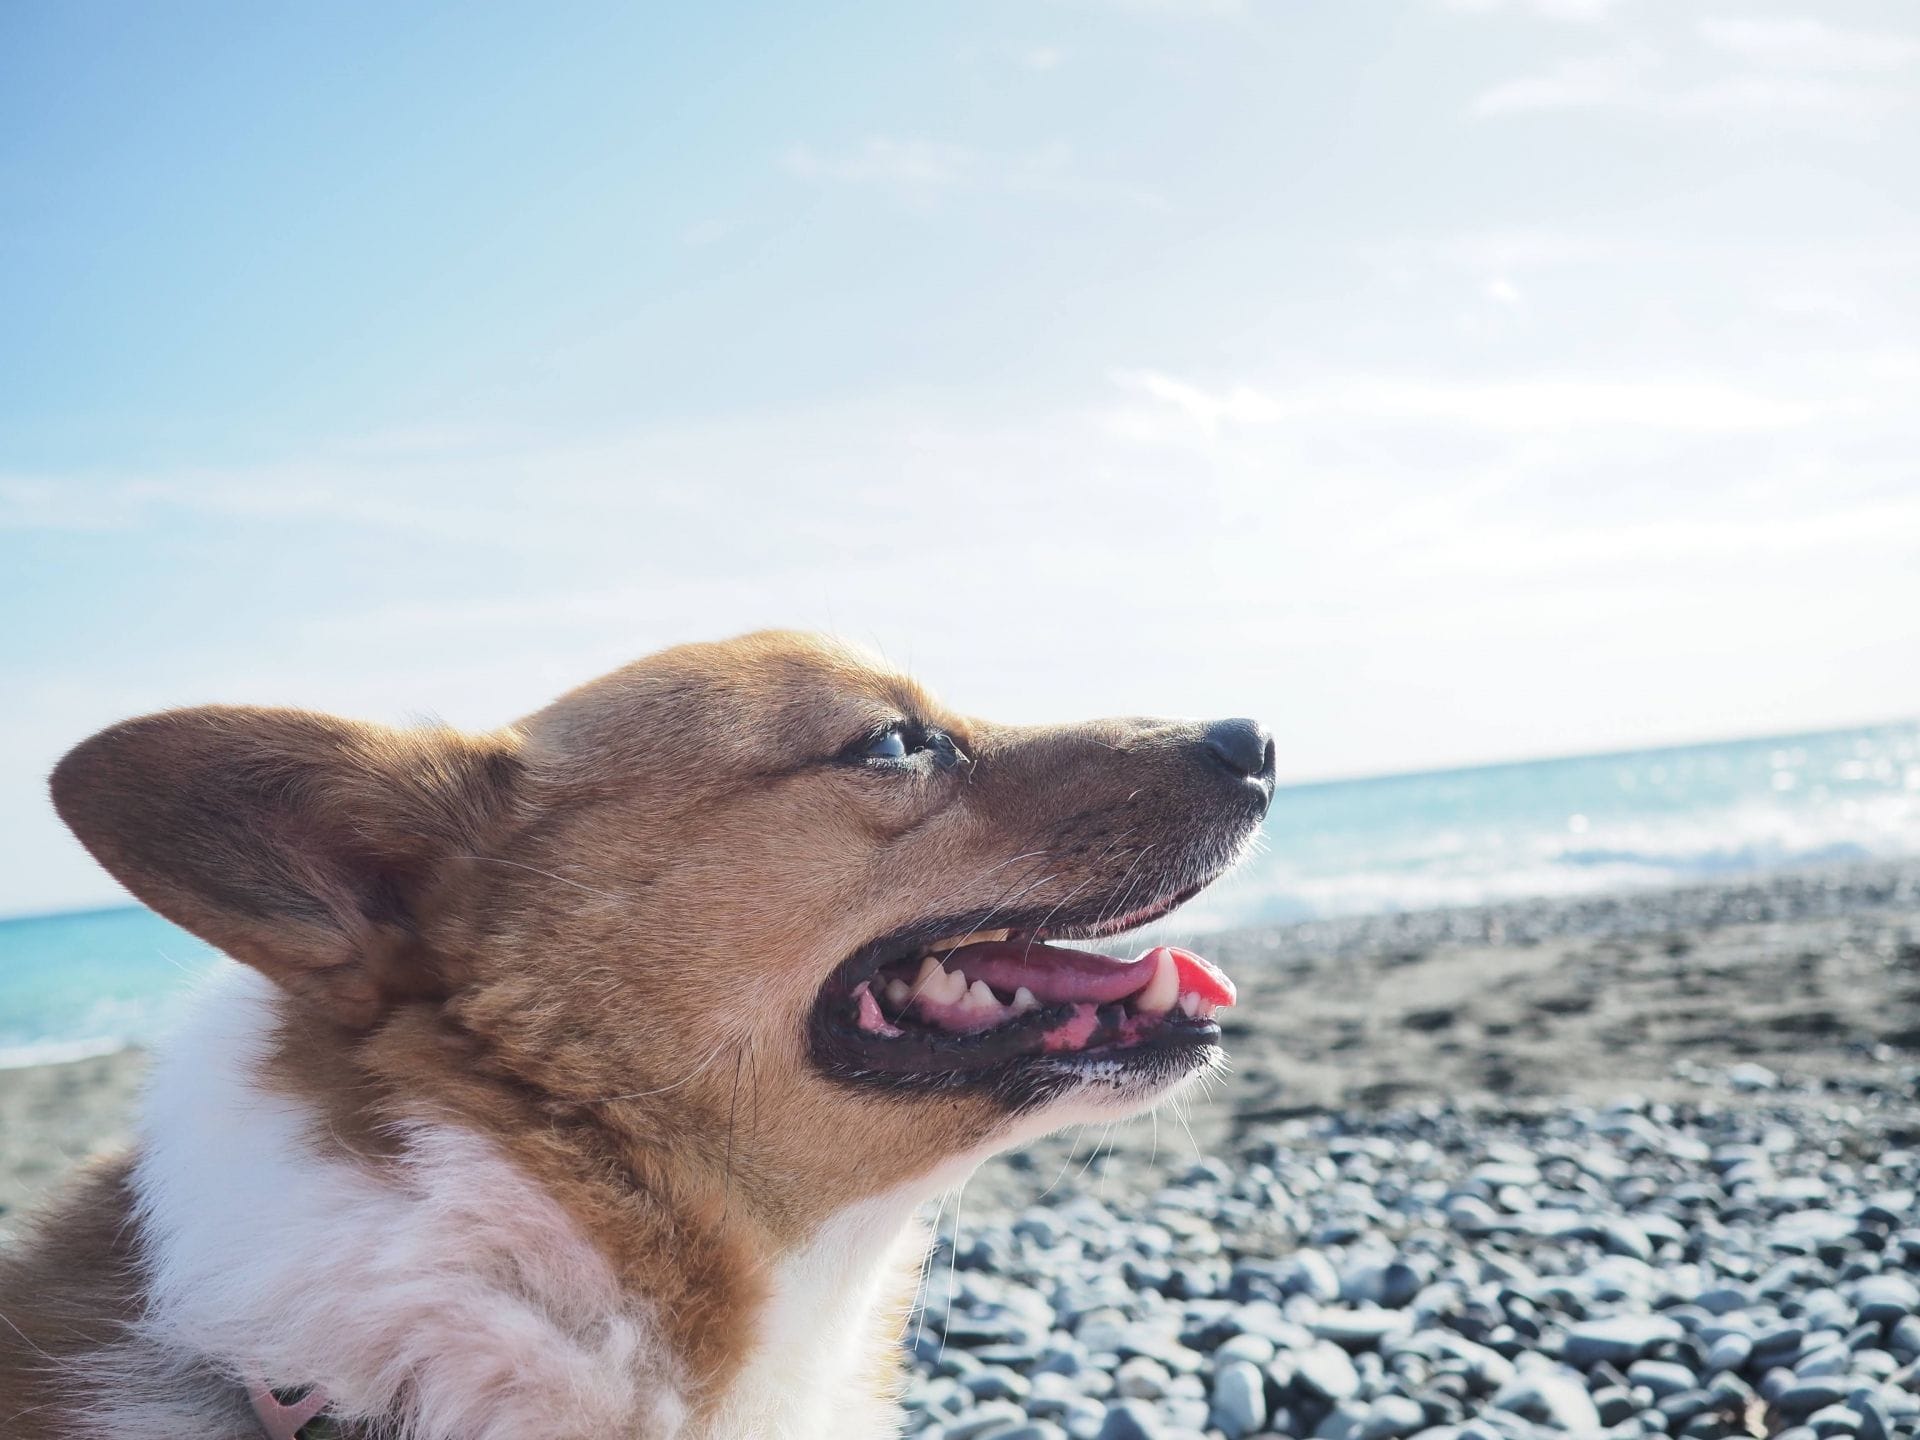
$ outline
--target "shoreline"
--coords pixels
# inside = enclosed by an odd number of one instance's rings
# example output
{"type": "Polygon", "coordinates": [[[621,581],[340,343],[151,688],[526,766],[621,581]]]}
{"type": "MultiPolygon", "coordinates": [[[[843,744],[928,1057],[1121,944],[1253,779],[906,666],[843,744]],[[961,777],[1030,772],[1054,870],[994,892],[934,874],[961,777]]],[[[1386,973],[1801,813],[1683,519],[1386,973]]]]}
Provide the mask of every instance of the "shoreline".
{"type": "MultiPolygon", "coordinates": [[[[1781,1087],[1831,1085],[1920,1061],[1920,861],[1890,861],[1778,873],[1710,884],[1296,922],[1217,932],[1199,943],[1240,984],[1241,1004],[1224,1019],[1230,1071],[1208,1096],[1186,1099],[1172,1124],[1144,1118],[1099,1137],[1104,1150],[1136,1157],[1163,1154],[1228,1153],[1236,1139],[1267,1123],[1340,1110],[1378,1111],[1436,1100],[1510,1110],[1561,1101],[1604,1103],[1629,1093],[1660,1101],[1725,1095],[1733,1067],[1758,1066],[1781,1087]]],[[[80,1058],[0,1069],[0,1243],[75,1164],[124,1146],[146,1054],[135,1047],[80,1058]]],[[[1083,1161],[1089,1140],[1069,1134],[990,1163],[968,1187],[968,1198],[1010,1205],[1064,1165],[1083,1161]]]]}

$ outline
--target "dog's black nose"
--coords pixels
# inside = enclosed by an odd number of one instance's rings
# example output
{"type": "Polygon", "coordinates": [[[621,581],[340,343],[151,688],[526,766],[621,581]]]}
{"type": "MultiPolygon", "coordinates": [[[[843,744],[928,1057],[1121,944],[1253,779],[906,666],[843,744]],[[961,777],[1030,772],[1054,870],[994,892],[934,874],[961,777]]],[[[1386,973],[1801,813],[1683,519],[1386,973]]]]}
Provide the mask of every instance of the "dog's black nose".
{"type": "Polygon", "coordinates": [[[1249,718],[1233,718],[1212,722],[1206,726],[1202,739],[1207,749],[1223,766],[1240,778],[1258,781],[1271,781],[1275,771],[1275,749],[1271,735],[1261,724],[1249,718]]]}

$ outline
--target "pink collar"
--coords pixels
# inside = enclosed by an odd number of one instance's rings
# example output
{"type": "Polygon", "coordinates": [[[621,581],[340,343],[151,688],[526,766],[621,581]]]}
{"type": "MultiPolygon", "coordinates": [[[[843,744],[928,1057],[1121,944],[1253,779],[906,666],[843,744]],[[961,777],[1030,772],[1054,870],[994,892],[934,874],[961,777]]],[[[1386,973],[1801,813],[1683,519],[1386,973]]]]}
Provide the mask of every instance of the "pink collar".
{"type": "Polygon", "coordinates": [[[262,1378],[250,1375],[248,1383],[248,1398],[268,1440],[299,1440],[299,1431],[323,1412],[329,1402],[325,1391],[316,1386],[291,1405],[282,1403],[262,1378]]]}

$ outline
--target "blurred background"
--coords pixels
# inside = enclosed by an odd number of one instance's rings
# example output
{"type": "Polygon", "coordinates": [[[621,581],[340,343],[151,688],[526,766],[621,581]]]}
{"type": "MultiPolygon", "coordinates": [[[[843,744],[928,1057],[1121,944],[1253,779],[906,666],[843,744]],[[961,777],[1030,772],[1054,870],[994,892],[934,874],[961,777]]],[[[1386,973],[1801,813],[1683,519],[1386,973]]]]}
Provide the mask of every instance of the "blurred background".
{"type": "MultiPolygon", "coordinates": [[[[5,6],[0,32],[0,915],[124,905],[45,804],[44,774],[71,742],[130,712],[222,699],[491,726],[650,648],[770,624],[827,628],[875,646],[968,711],[1024,721],[1117,712],[1261,715],[1277,733],[1283,781],[1263,855],[1194,914],[1211,925],[1595,892],[1920,852],[1920,24],[1906,3],[1651,0],[993,0],[961,5],[649,6],[5,6]]],[[[161,992],[204,953],[136,911],[0,924],[0,1049],[17,1058],[144,1035],[161,992]]]]}

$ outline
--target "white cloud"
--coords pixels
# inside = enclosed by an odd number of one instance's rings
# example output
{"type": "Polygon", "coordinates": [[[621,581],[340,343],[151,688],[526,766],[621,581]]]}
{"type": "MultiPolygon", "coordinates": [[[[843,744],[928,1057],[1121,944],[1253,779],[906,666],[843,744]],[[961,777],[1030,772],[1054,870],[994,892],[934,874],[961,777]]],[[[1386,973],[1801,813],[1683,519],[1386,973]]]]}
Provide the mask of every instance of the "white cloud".
{"type": "Polygon", "coordinates": [[[1840,82],[1808,76],[1745,74],[1709,82],[1655,100],[1647,107],[1680,116],[1696,116],[1734,121],[1747,126],[1812,129],[1851,138],[1873,138],[1887,118],[1913,104],[1911,94],[1890,86],[1840,82]]]}
{"type": "Polygon", "coordinates": [[[1852,138],[1873,138],[1886,118],[1914,104],[1911,92],[1892,84],[1759,69],[1706,78],[1677,79],[1667,59],[1649,47],[1641,46],[1606,54],[1568,58],[1536,74],[1520,76],[1492,86],[1473,99],[1469,112],[1484,119],[1546,112],[1613,109],[1660,117],[1737,124],[1746,128],[1811,130],[1852,138]]]}
{"type": "Polygon", "coordinates": [[[1590,23],[1606,20],[1620,7],[1622,0],[1440,0],[1442,8],[1459,13],[1480,14],[1516,12],[1552,21],[1590,23]]]}
{"type": "MultiPolygon", "coordinates": [[[[935,189],[978,185],[992,173],[986,158],[971,147],[929,140],[871,137],[851,148],[835,153],[822,153],[803,143],[792,146],[783,158],[786,170],[799,179],[859,185],[876,184],[915,189],[935,189]]],[[[1034,167],[1031,159],[1020,162],[1029,171],[1034,167]]],[[[1050,162],[1057,169],[1058,156],[1050,162]]]]}
{"type": "Polygon", "coordinates": [[[1502,82],[1481,93],[1470,106],[1473,114],[1484,117],[1520,113],[1644,104],[1648,96],[1645,77],[1658,66],[1658,57],[1648,49],[1638,48],[1617,53],[1566,59],[1544,71],[1502,82]]]}
{"type": "Polygon", "coordinates": [[[1860,319],[1865,311],[1855,297],[1828,289],[1810,288],[1778,291],[1766,297],[1767,305],[1777,313],[1800,320],[1819,322],[1851,322],[1860,319]]]}
{"type": "Polygon", "coordinates": [[[1139,15],[1175,19],[1215,19],[1239,17],[1249,12],[1251,0],[1086,0],[1097,6],[1139,15]]]}
{"type": "Polygon", "coordinates": [[[1083,200],[1104,200],[1158,210],[1167,208],[1160,195],[1133,186],[1103,182],[1076,173],[1072,149],[1059,141],[1018,153],[992,153],[956,143],[875,136],[840,151],[823,151],[806,144],[791,145],[782,158],[783,168],[795,178],[809,183],[885,189],[921,206],[944,194],[989,193],[1041,195],[1083,200]]]}
{"type": "Polygon", "coordinates": [[[1523,301],[1522,292],[1509,280],[1503,277],[1495,277],[1488,280],[1483,287],[1483,292],[1487,299],[1501,305],[1510,307],[1520,305],[1523,301]]]}
{"type": "Polygon", "coordinates": [[[1753,65],[1776,69],[1857,72],[1889,72],[1920,63],[1920,36],[1842,28],[1813,17],[1762,17],[1758,18],[1708,18],[1699,22],[1699,32],[1708,45],[1753,65]]]}
{"type": "MultiPolygon", "coordinates": [[[[876,643],[971,711],[1017,720],[1158,711],[1268,714],[1279,724],[1290,777],[1423,764],[1647,739],[1650,724],[1699,733],[1777,728],[1888,712],[1913,683],[1900,666],[1824,663],[1828,655],[1910,653],[1920,608],[1920,498],[1911,490],[1913,351],[1812,360],[1780,381],[1734,372],[1624,379],[1518,373],[1471,379],[1441,369],[1210,379],[1146,367],[1070,406],[874,395],[844,406],[743,413],[594,437],[473,443],[340,446],[275,467],[144,474],[64,485],[0,477],[0,523],[194,530],[196,563],[221,574],[229,546],[317,562],[313,547],[340,546],[339,582],[261,601],[266,627],[187,626],[157,654],[117,655],[70,641],[52,613],[42,660],[0,677],[24,701],[0,719],[0,747],[35,784],[61,745],[120,714],[210,698],[304,704],[395,720],[423,710],[462,724],[498,724],[581,678],[666,642],[770,623],[816,625],[876,643]],[[358,561],[396,547],[451,564],[370,574],[358,561]],[[1657,692],[1659,716],[1629,711],[1657,692]]],[[[1,838],[22,864],[0,867],[0,908],[93,898],[98,882],[77,851],[55,864],[56,828],[33,791],[33,810],[1,838]]]]}
{"type": "MultiPolygon", "coordinates": [[[[1289,388],[1238,384],[1212,390],[1154,370],[1117,374],[1116,382],[1172,411],[1209,436],[1234,426],[1263,427],[1317,420],[1380,425],[1434,425],[1505,434],[1562,433],[1599,428],[1725,434],[1792,428],[1810,423],[1818,413],[1804,401],[1765,395],[1722,380],[1687,378],[1632,380],[1534,378],[1474,381],[1368,375],[1316,381],[1289,388]]],[[[1154,434],[1153,416],[1133,414],[1119,421],[1138,435],[1154,434]]]]}

